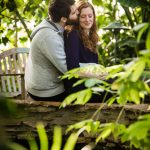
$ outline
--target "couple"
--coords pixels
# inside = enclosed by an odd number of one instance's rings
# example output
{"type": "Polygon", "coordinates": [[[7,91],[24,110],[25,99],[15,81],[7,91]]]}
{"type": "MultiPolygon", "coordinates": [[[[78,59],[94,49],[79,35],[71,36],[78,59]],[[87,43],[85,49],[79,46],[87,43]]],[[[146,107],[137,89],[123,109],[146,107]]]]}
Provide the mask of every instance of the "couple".
{"type": "Polygon", "coordinates": [[[59,77],[64,73],[69,70],[78,67],[80,67],[79,63],[98,63],[98,56],[96,50],[96,45],[98,41],[98,36],[96,32],[95,12],[91,4],[84,2],[80,2],[78,8],[77,7],[74,0],[53,0],[49,7],[49,17],[47,20],[43,20],[34,30],[31,35],[32,40],[29,55],[28,61],[26,66],[25,77],[25,81],[26,89],[32,99],[36,100],[63,101],[66,95],[67,87],[65,92],[64,84],[69,86],[73,83],[68,83],[69,81],[61,81],[59,77]],[[69,24],[74,24],[68,30],[64,28],[69,24]]]}

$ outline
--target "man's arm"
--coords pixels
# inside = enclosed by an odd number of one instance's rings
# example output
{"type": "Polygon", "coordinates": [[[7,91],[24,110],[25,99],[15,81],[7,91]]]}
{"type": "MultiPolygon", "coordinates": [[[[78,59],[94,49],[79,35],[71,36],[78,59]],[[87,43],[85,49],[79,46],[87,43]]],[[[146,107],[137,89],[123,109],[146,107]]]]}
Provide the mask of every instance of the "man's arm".
{"type": "Polygon", "coordinates": [[[47,36],[46,37],[43,41],[41,45],[41,49],[45,49],[44,50],[45,55],[58,70],[63,73],[67,71],[66,58],[65,52],[64,49],[64,42],[62,37],[56,32],[53,32],[51,33],[47,36]]]}

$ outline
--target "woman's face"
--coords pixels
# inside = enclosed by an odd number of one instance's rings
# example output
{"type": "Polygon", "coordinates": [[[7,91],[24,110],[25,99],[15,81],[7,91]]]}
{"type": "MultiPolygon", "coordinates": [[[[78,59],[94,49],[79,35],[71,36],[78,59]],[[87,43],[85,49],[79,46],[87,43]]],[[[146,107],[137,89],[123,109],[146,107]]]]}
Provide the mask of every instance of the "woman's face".
{"type": "Polygon", "coordinates": [[[93,10],[89,7],[85,8],[84,7],[81,11],[80,15],[79,16],[79,22],[80,26],[84,29],[82,30],[90,30],[93,24],[94,18],[93,10]]]}

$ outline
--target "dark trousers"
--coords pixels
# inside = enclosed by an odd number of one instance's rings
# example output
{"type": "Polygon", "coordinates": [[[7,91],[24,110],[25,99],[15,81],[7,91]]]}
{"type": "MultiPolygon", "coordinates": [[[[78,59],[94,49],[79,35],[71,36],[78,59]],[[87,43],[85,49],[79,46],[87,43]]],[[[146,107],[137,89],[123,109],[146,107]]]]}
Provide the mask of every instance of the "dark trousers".
{"type": "Polygon", "coordinates": [[[66,97],[66,93],[64,92],[55,96],[49,97],[39,97],[32,94],[28,92],[29,96],[34,100],[41,101],[55,101],[62,102],[65,98],[66,97]]]}

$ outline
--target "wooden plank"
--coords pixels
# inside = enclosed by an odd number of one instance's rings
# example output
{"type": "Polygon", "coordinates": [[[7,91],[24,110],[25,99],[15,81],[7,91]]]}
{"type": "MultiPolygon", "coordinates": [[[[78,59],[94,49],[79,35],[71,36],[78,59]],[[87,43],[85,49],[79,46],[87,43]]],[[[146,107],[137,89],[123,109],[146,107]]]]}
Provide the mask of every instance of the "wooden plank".
{"type": "MultiPolygon", "coordinates": [[[[2,85],[1,83],[1,91],[6,92],[6,86],[4,76],[1,76],[0,75],[2,85]]],[[[0,60],[1,65],[0,66],[0,74],[2,75],[3,73],[2,66],[3,68],[2,64],[3,66],[3,60],[0,60]]]]}
{"type": "Polygon", "coordinates": [[[27,59],[27,54],[25,53],[23,54],[22,55],[23,60],[22,67],[24,73],[25,71],[25,70],[27,59]]]}
{"type": "MultiPolygon", "coordinates": [[[[17,55],[15,54],[13,54],[14,67],[16,75],[17,74],[21,72],[18,72],[18,68],[17,59],[17,55]]],[[[16,80],[17,80],[16,87],[18,86],[18,91],[22,92],[21,91],[21,84],[20,77],[19,79],[17,75],[16,80]]]]}
{"type": "MultiPolygon", "coordinates": [[[[55,125],[57,125],[61,126],[63,131],[63,136],[65,133],[65,131],[69,125],[91,118],[95,112],[96,111],[103,105],[102,110],[97,113],[98,114],[94,117],[102,123],[106,123],[108,122],[115,121],[117,118],[123,106],[115,104],[108,106],[107,104],[101,103],[88,103],[82,106],[81,105],[71,106],[67,106],[69,107],[59,109],[61,102],[55,102],[27,100],[16,100],[14,101],[18,106],[18,108],[22,108],[22,112],[17,115],[19,116],[14,116],[10,119],[8,119],[4,122],[5,126],[5,130],[11,138],[22,139],[24,139],[28,137],[28,135],[32,135],[36,138],[37,137],[36,124],[39,122],[43,122],[45,128],[47,132],[48,138],[51,140],[53,136],[53,129],[55,125]]],[[[150,113],[149,106],[149,104],[141,104],[137,105],[133,104],[126,104],[123,112],[119,121],[119,123],[123,123],[126,125],[128,125],[136,121],[139,115],[150,113]]],[[[77,142],[82,142],[86,143],[88,138],[92,138],[87,133],[83,133],[80,138],[81,138],[85,139],[77,142]]],[[[115,142],[119,142],[117,141],[112,141],[115,142]]]]}
{"type": "MultiPolygon", "coordinates": [[[[10,77],[8,75],[6,78],[7,85],[6,89],[8,89],[8,92],[12,92],[11,86],[10,77]]],[[[7,61],[7,57],[6,57],[2,60],[4,60],[4,70],[6,74],[10,72],[8,72],[8,68],[7,63],[8,65],[7,61]]]]}
{"type": "MultiPolygon", "coordinates": [[[[12,65],[13,61],[11,61],[11,56],[8,56],[8,62],[10,69],[10,73],[12,74],[14,69],[13,68],[13,63],[12,65]]],[[[12,86],[13,92],[17,92],[16,88],[15,77],[13,76],[11,76],[12,86]]]]}
{"type": "Polygon", "coordinates": [[[22,57],[20,53],[18,53],[17,56],[18,71],[19,73],[23,73],[22,65],[23,63],[22,57]]]}
{"type": "Polygon", "coordinates": [[[29,53],[29,48],[16,48],[16,52],[19,53],[29,53]]]}

